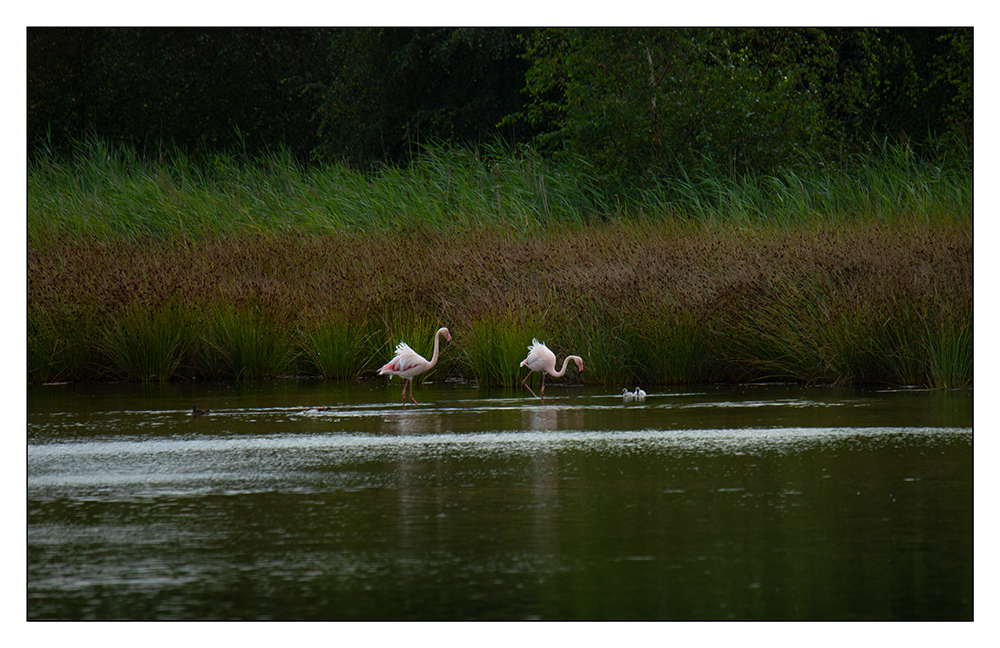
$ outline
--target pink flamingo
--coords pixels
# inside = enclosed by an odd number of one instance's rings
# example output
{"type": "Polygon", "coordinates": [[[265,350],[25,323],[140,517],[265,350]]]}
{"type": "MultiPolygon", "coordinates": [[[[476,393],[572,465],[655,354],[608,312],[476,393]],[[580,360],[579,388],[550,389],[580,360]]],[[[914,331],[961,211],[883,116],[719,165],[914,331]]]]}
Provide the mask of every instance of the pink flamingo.
{"type": "Polygon", "coordinates": [[[556,356],[546,345],[533,338],[532,345],[528,347],[529,352],[527,357],[521,362],[519,366],[527,366],[530,372],[521,383],[535,396],[539,397],[544,403],[544,390],[546,373],[556,378],[561,377],[565,374],[569,360],[574,359],[581,373],[583,369],[583,361],[579,356],[571,355],[566,357],[560,370],[556,372],[556,356]],[[538,371],[542,373],[541,384],[541,396],[536,395],[527,383],[532,371],[538,371]]]}
{"type": "Polygon", "coordinates": [[[443,335],[447,341],[451,342],[452,338],[447,328],[441,327],[435,334],[433,353],[430,361],[422,357],[404,342],[398,344],[395,351],[395,357],[378,371],[379,375],[388,374],[399,377],[404,380],[402,403],[406,406],[406,400],[407,386],[409,386],[410,399],[415,405],[419,405],[412,396],[412,386],[413,378],[432,369],[438,362],[440,337],[443,335]]]}

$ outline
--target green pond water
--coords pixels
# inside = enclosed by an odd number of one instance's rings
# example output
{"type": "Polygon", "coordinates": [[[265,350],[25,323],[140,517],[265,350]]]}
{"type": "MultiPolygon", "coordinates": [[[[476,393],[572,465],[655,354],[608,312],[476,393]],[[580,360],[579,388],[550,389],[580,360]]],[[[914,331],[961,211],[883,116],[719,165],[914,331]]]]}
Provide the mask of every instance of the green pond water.
{"type": "Polygon", "coordinates": [[[29,387],[27,402],[27,615],[29,619],[698,619],[973,619],[973,399],[971,391],[832,389],[789,386],[649,388],[645,402],[624,403],[619,389],[548,385],[544,405],[520,391],[486,392],[466,385],[425,383],[414,390],[420,407],[401,407],[399,382],[283,380],[247,383],[188,383],[172,385],[44,385],[29,387]],[[192,407],[212,410],[204,416],[190,416],[192,407]]]}

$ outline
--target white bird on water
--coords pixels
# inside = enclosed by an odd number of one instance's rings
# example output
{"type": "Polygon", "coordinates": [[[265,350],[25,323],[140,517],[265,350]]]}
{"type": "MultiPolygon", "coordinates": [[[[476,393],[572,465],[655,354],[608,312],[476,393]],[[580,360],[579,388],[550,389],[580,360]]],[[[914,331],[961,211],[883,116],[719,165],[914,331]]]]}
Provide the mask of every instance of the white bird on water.
{"type": "Polygon", "coordinates": [[[646,397],[646,392],[640,388],[638,386],[634,393],[635,399],[638,401],[644,401],[646,397]]]}
{"type": "Polygon", "coordinates": [[[409,387],[410,399],[415,405],[420,405],[415,400],[412,393],[412,383],[415,376],[427,372],[435,366],[438,360],[440,339],[442,334],[449,343],[452,338],[447,328],[441,327],[435,334],[432,358],[428,361],[417,353],[404,342],[400,341],[395,350],[395,357],[379,369],[379,375],[387,374],[399,377],[405,381],[402,393],[402,401],[404,408],[407,404],[406,399],[407,387],[409,387]]]}
{"type": "Polygon", "coordinates": [[[624,402],[628,402],[632,401],[635,397],[635,392],[628,392],[627,388],[623,388],[622,396],[624,402]]]}
{"type": "Polygon", "coordinates": [[[566,357],[560,370],[556,372],[556,356],[544,343],[540,343],[537,338],[533,338],[532,345],[528,347],[529,354],[518,366],[528,367],[530,371],[521,383],[535,396],[539,397],[544,403],[545,374],[558,378],[564,376],[569,361],[574,360],[580,372],[583,372],[583,360],[579,356],[571,355],[566,357]],[[542,376],[541,381],[540,396],[535,393],[527,383],[532,371],[540,371],[542,376]]]}

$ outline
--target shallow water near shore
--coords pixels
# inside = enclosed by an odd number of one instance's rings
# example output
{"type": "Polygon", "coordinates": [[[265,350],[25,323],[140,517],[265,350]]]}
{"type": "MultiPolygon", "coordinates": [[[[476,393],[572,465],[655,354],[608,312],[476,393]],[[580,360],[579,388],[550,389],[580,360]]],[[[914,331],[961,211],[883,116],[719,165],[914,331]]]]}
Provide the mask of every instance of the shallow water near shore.
{"type": "Polygon", "coordinates": [[[155,385],[38,385],[28,390],[28,617],[67,619],[971,619],[973,615],[973,392],[808,388],[790,385],[648,388],[645,402],[623,403],[620,389],[549,385],[544,404],[515,389],[490,392],[459,384],[416,385],[417,406],[401,407],[398,381],[276,381],[155,385]],[[210,412],[192,417],[193,406],[210,412]]]}

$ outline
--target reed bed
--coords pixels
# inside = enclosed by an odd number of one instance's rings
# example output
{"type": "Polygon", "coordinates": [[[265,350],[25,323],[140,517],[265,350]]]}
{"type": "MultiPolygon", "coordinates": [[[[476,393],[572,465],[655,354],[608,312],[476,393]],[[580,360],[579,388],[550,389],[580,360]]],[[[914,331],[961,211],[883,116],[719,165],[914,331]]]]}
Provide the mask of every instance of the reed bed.
{"type": "Polygon", "coordinates": [[[69,160],[41,157],[28,166],[28,377],[30,381],[249,378],[294,374],[346,378],[374,374],[401,339],[427,355],[437,326],[449,326],[453,336],[430,380],[469,379],[486,386],[514,387],[524,375],[517,366],[535,336],[559,353],[585,357],[585,382],[620,385],[769,380],[963,386],[972,384],[972,172],[968,157],[921,156],[904,146],[888,146],[834,167],[819,161],[771,177],[685,177],[623,190],[603,186],[579,160],[556,164],[529,150],[428,148],[407,167],[357,171],[342,165],[300,167],[283,151],[251,164],[225,155],[194,161],[177,150],[155,159],[88,140],[69,160]]]}
{"type": "Polygon", "coordinates": [[[877,383],[958,387],[972,384],[972,233],[967,226],[874,227],[870,224],[824,225],[768,231],[686,225],[673,227],[622,222],[526,235],[491,229],[419,234],[408,232],[312,234],[297,232],[206,238],[194,242],[171,239],[88,241],[74,237],[28,249],[28,374],[31,381],[123,379],[158,380],[311,374],[337,378],[372,375],[402,339],[427,356],[437,326],[448,325],[453,335],[431,380],[470,379],[487,386],[515,386],[523,375],[517,366],[533,336],[547,342],[561,357],[571,352],[585,358],[584,382],[609,385],[778,380],[831,384],[877,383]]]}

